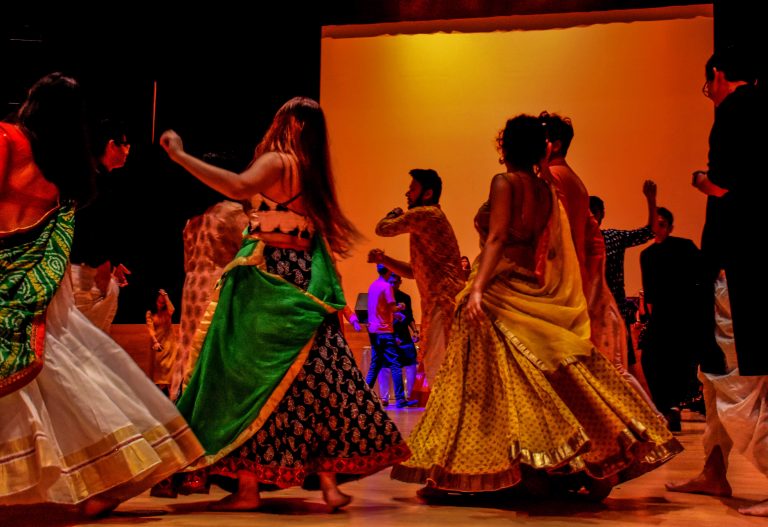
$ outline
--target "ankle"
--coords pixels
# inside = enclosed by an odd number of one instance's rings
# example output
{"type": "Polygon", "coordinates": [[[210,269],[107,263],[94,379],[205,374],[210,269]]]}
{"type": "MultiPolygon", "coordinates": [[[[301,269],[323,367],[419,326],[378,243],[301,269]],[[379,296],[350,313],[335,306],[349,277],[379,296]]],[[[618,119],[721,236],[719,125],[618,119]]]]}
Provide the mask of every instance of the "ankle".
{"type": "Polygon", "coordinates": [[[80,514],[86,518],[93,519],[106,516],[120,504],[119,500],[111,498],[106,498],[97,495],[87,499],[79,505],[80,514]]]}
{"type": "Polygon", "coordinates": [[[318,475],[320,483],[320,487],[323,493],[333,492],[338,490],[336,478],[336,474],[332,472],[319,472],[318,475]]]}
{"type": "Polygon", "coordinates": [[[249,471],[241,471],[243,470],[237,472],[238,484],[237,494],[253,496],[259,497],[259,481],[255,474],[249,471]]]}

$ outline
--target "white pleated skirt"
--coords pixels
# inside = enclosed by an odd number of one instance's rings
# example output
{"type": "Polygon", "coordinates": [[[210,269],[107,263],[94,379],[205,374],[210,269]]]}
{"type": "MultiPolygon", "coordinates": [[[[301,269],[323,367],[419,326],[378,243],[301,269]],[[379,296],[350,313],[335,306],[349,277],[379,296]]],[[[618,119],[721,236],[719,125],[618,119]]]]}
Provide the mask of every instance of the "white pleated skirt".
{"type": "Polygon", "coordinates": [[[0,505],[46,502],[75,504],[95,495],[122,500],[135,496],[203,455],[203,449],[171,401],[162,394],[125,351],[106,334],[94,326],[75,307],[69,273],[67,274],[49,306],[46,317],[44,365],[39,375],[23,388],[0,398],[0,505]]]}

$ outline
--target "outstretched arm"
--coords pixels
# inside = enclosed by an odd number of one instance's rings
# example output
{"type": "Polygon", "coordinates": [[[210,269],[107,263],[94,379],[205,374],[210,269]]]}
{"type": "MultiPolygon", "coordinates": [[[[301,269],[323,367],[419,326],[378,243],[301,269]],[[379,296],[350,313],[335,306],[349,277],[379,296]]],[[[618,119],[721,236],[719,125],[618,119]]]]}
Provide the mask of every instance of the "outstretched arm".
{"type": "Polygon", "coordinates": [[[392,258],[386,255],[383,250],[378,248],[370,250],[368,257],[368,262],[371,263],[383,264],[394,273],[399,275],[404,278],[414,279],[414,277],[412,268],[410,263],[392,258]]]}
{"type": "Polygon", "coordinates": [[[185,152],[181,138],[172,130],[168,130],[160,137],[160,143],[172,160],[180,165],[206,185],[230,198],[237,200],[243,200],[267,189],[282,176],[284,170],[282,157],[277,152],[269,152],[262,155],[258,158],[242,173],[238,174],[207,163],[185,152]]]}
{"type": "Polygon", "coordinates": [[[347,304],[342,311],[343,315],[347,320],[353,327],[355,331],[361,331],[361,326],[359,322],[358,318],[354,310],[347,304]]]}

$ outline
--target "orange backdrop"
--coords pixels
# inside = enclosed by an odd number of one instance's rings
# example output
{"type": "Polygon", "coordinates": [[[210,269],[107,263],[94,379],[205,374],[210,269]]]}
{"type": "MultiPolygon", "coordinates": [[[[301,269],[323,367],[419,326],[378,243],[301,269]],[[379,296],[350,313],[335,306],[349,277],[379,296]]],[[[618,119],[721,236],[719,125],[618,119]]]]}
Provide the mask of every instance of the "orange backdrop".
{"type": "MultiPolygon", "coordinates": [[[[321,68],[321,103],[327,115],[334,168],[342,207],[367,237],[353,256],[339,264],[348,301],[353,306],[358,292],[365,292],[377,273],[365,260],[369,248],[380,247],[395,258],[408,259],[408,237],[379,238],[373,233],[376,222],[394,207],[406,207],[404,195],[410,181],[410,168],[435,168],[444,180],[441,203],[456,232],[462,253],[473,259],[480,252],[472,220],[479,205],[486,200],[491,176],[500,171],[494,138],[506,119],[519,113],[557,112],[572,118],[576,134],[567,158],[592,193],[603,197],[607,208],[603,227],[636,228],[645,224],[647,215],[641,188],[645,178],[653,178],[659,186],[659,203],[675,213],[675,235],[691,238],[699,245],[706,199],[690,186],[692,171],[706,166],[707,138],[713,116],[713,105],[701,94],[705,62],[713,49],[713,23],[711,5],[596,13],[504,17],[478,20],[324,27],[321,68]]],[[[626,251],[626,294],[636,295],[641,286],[639,254],[642,247],[626,251]]],[[[416,319],[420,319],[419,298],[414,284],[405,280],[402,288],[413,296],[416,319]]]]}

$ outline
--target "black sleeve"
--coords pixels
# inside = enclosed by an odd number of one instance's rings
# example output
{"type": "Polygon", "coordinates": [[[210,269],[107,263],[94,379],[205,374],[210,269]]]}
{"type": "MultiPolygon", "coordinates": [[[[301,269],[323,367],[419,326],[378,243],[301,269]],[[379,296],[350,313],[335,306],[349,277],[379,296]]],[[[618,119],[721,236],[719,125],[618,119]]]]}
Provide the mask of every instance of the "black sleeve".
{"type": "Polygon", "coordinates": [[[642,281],[645,299],[646,303],[653,304],[655,298],[657,285],[656,284],[656,280],[652,254],[647,249],[641,252],[640,258],[642,281]]]}

